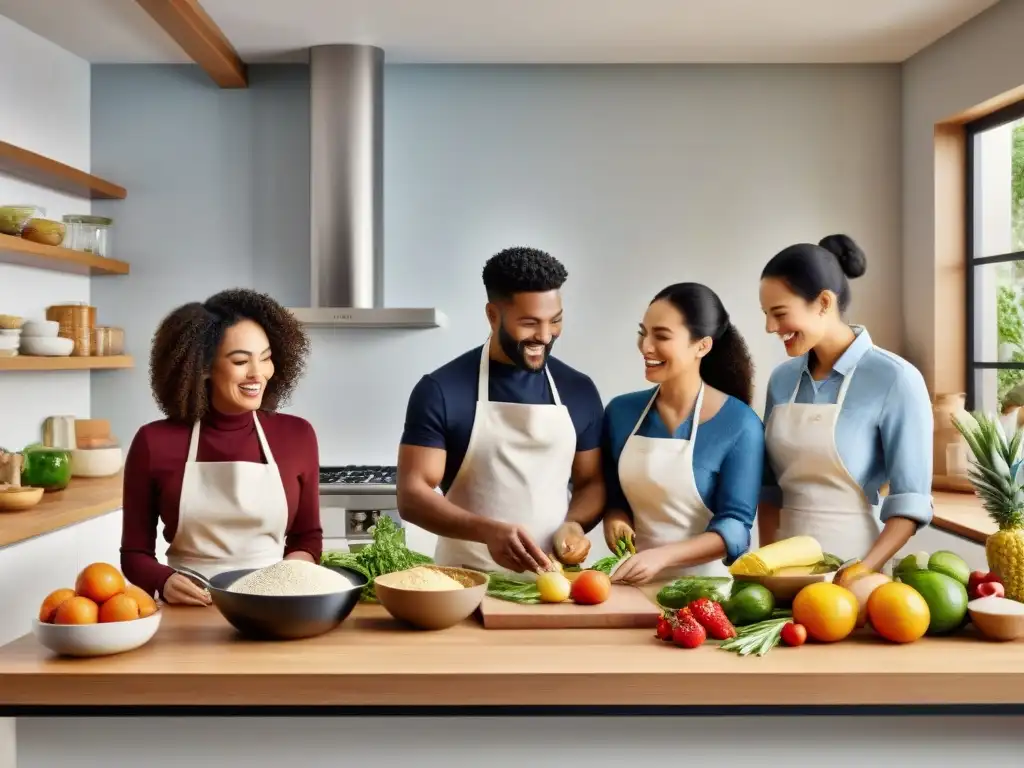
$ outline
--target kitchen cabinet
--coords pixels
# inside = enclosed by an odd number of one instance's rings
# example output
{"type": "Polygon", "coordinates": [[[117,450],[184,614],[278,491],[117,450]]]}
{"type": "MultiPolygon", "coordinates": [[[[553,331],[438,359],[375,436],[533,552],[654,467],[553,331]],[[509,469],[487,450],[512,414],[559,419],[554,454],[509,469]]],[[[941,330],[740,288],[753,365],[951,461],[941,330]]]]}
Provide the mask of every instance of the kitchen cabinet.
{"type": "Polygon", "coordinates": [[[118,565],[121,530],[121,511],[116,511],[14,544],[0,548],[0,615],[5,618],[0,624],[0,646],[30,632],[33,620],[37,615],[40,604],[47,594],[59,588],[73,588],[78,572],[89,563],[100,561],[118,565]]]}

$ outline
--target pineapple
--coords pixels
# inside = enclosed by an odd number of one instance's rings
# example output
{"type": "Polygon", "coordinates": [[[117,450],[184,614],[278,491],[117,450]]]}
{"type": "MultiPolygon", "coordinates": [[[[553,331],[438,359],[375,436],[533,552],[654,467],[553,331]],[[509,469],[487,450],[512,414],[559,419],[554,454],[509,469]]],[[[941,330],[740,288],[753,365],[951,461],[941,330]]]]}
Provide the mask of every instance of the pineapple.
{"type": "Polygon", "coordinates": [[[969,477],[987,512],[1000,529],[987,538],[985,548],[989,568],[1002,580],[1007,598],[1024,603],[1024,459],[1022,455],[1024,431],[1019,430],[1009,439],[997,418],[975,413],[972,417],[952,418],[954,424],[966,441],[973,455],[969,477]]]}

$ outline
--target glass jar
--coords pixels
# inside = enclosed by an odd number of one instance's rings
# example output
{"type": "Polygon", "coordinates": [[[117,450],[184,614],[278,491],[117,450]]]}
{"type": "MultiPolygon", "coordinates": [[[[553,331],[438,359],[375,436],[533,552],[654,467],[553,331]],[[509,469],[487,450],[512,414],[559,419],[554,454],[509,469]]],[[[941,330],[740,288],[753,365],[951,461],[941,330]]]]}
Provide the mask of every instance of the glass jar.
{"type": "Polygon", "coordinates": [[[67,226],[67,232],[63,245],[67,248],[91,253],[103,257],[110,257],[111,247],[111,229],[113,222],[111,218],[87,215],[65,215],[62,220],[67,226]]]}

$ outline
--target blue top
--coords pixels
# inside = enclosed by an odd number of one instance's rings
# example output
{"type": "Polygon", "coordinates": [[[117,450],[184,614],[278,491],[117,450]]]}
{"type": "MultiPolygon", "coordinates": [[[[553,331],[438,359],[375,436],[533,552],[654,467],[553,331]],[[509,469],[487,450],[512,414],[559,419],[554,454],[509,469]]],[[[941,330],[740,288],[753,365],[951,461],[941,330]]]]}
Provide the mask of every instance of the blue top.
{"type": "MultiPolygon", "coordinates": [[[[759,496],[764,460],[764,435],[762,423],[754,411],[742,401],[729,396],[720,409],[711,419],[700,424],[693,452],[693,473],[699,495],[713,516],[706,529],[721,535],[726,547],[726,564],[730,564],[748,549],[759,496]]],[[[618,462],[628,437],[655,390],[649,389],[618,396],[609,403],[604,415],[603,457],[608,506],[633,513],[622,491],[618,473],[618,462]]],[[[692,413],[672,435],[653,405],[636,433],[644,438],[687,439],[692,431],[692,413]]]]}
{"type": "MultiPolygon", "coordinates": [[[[855,326],[856,339],[837,361],[826,379],[814,382],[809,371],[807,355],[785,361],[773,371],[769,382],[763,422],[767,425],[774,405],[788,403],[798,382],[800,387],[795,402],[806,404],[836,404],[843,379],[856,367],[837,421],[835,436],[838,453],[848,472],[862,488],[870,504],[878,505],[880,488],[888,481],[889,491],[882,504],[880,518],[883,522],[892,517],[905,517],[925,526],[933,519],[931,502],[933,426],[931,401],[922,374],[906,360],[873,345],[867,330],[855,326]]],[[[769,463],[765,460],[765,478],[761,499],[781,507],[783,496],[769,463]]]]}
{"type": "MultiPolygon", "coordinates": [[[[402,439],[402,444],[445,449],[446,463],[441,489],[446,494],[465,457],[474,421],[482,346],[478,346],[421,378],[410,395],[402,439]]],[[[547,363],[562,402],[567,408],[576,430],[578,452],[600,448],[603,402],[591,378],[550,356],[547,363]]],[[[543,371],[531,371],[490,360],[489,397],[491,401],[527,404],[553,404],[553,398],[548,378],[543,371]]]]}

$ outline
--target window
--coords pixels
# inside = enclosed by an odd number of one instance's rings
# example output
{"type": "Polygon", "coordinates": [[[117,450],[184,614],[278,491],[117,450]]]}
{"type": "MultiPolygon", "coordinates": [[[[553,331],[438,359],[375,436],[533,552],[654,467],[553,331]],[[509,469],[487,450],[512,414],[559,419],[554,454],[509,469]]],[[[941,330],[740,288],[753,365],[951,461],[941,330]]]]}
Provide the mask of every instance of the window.
{"type": "Polygon", "coordinates": [[[1024,101],[967,125],[967,313],[967,407],[997,413],[1007,401],[1024,406],[1024,101]]]}

